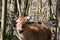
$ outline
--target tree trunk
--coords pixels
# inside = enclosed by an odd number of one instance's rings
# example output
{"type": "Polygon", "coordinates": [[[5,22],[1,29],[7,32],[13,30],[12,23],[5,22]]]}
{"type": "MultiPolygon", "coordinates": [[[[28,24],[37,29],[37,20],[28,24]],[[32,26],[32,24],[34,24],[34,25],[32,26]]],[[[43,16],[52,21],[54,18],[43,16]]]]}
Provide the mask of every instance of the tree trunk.
{"type": "Polygon", "coordinates": [[[7,0],[2,0],[2,19],[1,23],[2,21],[1,26],[1,40],[5,40],[5,35],[6,27],[6,23],[7,11],[7,0]]]}
{"type": "Polygon", "coordinates": [[[52,10],[51,8],[52,4],[52,0],[49,0],[49,5],[50,11],[49,9],[50,13],[50,17],[54,18],[53,17],[52,10]]]}
{"type": "Polygon", "coordinates": [[[29,8],[28,1],[29,0],[21,0],[21,12],[22,16],[26,16],[27,14],[27,9],[29,8]]]}

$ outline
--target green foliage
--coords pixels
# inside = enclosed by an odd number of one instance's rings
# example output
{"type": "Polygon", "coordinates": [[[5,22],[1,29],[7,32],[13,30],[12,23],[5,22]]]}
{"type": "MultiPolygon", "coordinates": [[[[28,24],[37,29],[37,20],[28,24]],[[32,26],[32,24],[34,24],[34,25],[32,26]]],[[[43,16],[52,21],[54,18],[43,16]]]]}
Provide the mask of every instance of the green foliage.
{"type": "Polygon", "coordinates": [[[49,17],[49,21],[52,21],[57,20],[55,18],[51,17],[49,17]]]}
{"type": "Polygon", "coordinates": [[[6,28],[5,39],[6,40],[18,40],[18,38],[14,35],[13,34],[13,29],[12,29],[10,24],[8,24],[8,26],[6,28]]]}
{"type": "Polygon", "coordinates": [[[11,32],[11,28],[9,23],[7,27],[6,26],[6,31],[5,36],[6,40],[10,40],[12,36],[11,32]]]}
{"type": "Polygon", "coordinates": [[[14,35],[6,35],[6,40],[20,40],[14,35]]]}

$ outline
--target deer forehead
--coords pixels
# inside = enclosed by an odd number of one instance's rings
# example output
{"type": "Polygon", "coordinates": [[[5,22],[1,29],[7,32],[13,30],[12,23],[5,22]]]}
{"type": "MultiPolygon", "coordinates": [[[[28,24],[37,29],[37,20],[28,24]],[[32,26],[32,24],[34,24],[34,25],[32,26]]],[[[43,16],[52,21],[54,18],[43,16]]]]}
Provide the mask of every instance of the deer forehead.
{"type": "Polygon", "coordinates": [[[20,17],[15,21],[17,22],[26,21],[27,19],[27,17],[20,17]]]}

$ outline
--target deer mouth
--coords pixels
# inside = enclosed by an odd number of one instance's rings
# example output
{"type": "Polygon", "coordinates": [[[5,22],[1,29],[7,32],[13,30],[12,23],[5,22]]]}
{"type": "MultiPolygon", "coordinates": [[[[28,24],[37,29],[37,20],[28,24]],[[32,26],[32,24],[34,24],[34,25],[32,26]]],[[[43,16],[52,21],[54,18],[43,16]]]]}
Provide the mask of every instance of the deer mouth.
{"type": "Polygon", "coordinates": [[[26,23],[22,25],[22,30],[19,30],[19,33],[24,33],[22,32],[27,31],[25,30],[26,26],[27,23],[26,23]]]}
{"type": "Polygon", "coordinates": [[[20,31],[19,32],[19,33],[23,33],[25,31],[22,30],[20,31]]]}

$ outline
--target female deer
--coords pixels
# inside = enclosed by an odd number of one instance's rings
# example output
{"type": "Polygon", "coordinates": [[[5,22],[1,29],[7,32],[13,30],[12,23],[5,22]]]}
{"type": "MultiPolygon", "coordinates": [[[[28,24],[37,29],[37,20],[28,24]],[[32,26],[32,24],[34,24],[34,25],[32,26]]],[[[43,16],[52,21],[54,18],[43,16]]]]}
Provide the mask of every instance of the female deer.
{"type": "Polygon", "coordinates": [[[31,25],[26,25],[26,23],[27,23],[29,18],[27,17],[22,17],[22,16],[17,19],[17,23],[16,27],[17,25],[16,30],[18,31],[18,35],[19,33],[21,37],[18,39],[23,40],[51,40],[52,36],[52,34],[50,30],[47,26],[43,24],[31,25]]]}

